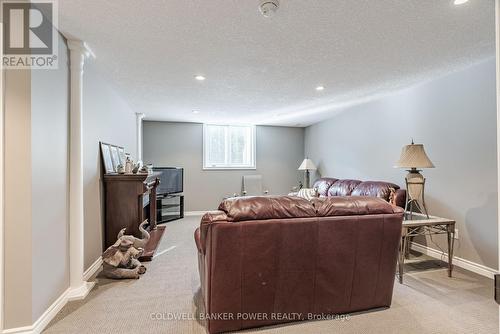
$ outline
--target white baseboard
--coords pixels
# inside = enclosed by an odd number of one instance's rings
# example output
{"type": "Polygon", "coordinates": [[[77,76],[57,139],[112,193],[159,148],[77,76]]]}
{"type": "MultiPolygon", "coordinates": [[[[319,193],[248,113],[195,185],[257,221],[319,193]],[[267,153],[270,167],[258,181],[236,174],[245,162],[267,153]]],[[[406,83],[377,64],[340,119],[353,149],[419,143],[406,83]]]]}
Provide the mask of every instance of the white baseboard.
{"type": "Polygon", "coordinates": [[[40,334],[61,309],[70,301],[75,300],[80,300],[85,298],[94,286],[96,282],[86,282],[101,268],[102,262],[102,258],[100,257],[84,272],[84,284],[76,289],[69,288],[58,297],[54,302],[31,326],[27,326],[8,329],[1,331],[2,334],[40,334]]]}
{"type": "Polygon", "coordinates": [[[184,216],[201,216],[210,211],[211,210],[207,210],[205,211],[188,211],[184,213],[184,216]]]}
{"type": "MultiPolygon", "coordinates": [[[[453,265],[489,278],[494,280],[494,275],[498,273],[498,271],[492,268],[473,262],[469,260],[454,256],[453,259],[453,265]]],[[[443,259],[447,261],[448,254],[437,250],[433,248],[416,243],[412,243],[411,249],[424,254],[431,257],[439,259],[443,259]]]]}
{"type": "Polygon", "coordinates": [[[67,301],[72,301],[85,299],[90,292],[93,288],[95,286],[96,282],[88,282],[84,281],[82,285],[76,288],[71,288],[67,296],[67,301]]]}
{"type": "Polygon", "coordinates": [[[101,268],[103,262],[101,256],[99,256],[99,258],[84,272],[83,276],[83,280],[86,281],[87,281],[95,275],[101,268]]]}
{"type": "Polygon", "coordinates": [[[71,288],[68,288],[42,315],[41,315],[33,325],[29,326],[15,328],[3,330],[2,334],[37,334],[41,333],[50,322],[65,305],[68,301],[68,296],[70,292],[71,288]]]}
{"type": "MultiPolygon", "coordinates": [[[[34,326],[28,326],[24,327],[20,327],[9,329],[4,330],[3,329],[2,334],[30,334],[35,333],[33,327],[34,326]]],[[[41,331],[40,332],[41,334],[41,331]]]]}

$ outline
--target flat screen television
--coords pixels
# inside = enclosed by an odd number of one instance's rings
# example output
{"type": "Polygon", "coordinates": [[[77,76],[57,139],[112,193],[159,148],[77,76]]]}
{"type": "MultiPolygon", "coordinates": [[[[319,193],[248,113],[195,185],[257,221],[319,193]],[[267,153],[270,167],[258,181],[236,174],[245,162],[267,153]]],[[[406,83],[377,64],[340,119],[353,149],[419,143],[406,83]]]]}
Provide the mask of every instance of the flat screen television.
{"type": "Polygon", "coordinates": [[[165,195],[179,193],[183,192],[183,168],[167,167],[153,167],[153,171],[161,173],[160,177],[159,175],[160,183],[157,189],[157,195],[165,195]]]}

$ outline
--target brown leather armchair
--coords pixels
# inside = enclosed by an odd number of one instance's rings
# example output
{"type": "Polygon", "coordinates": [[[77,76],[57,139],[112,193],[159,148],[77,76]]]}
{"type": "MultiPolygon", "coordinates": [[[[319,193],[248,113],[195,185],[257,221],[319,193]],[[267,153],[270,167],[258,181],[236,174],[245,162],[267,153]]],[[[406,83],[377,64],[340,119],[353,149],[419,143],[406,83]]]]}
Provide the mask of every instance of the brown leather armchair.
{"type": "Polygon", "coordinates": [[[310,201],[295,197],[269,197],[232,198],[222,202],[218,211],[208,213],[203,216],[200,226],[195,232],[195,239],[198,250],[200,278],[205,311],[202,317],[206,322],[208,333],[215,333],[301,320],[316,319],[323,316],[348,313],[382,307],[389,307],[391,303],[403,214],[403,210],[379,198],[357,196],[316,198],[310,201]]]}

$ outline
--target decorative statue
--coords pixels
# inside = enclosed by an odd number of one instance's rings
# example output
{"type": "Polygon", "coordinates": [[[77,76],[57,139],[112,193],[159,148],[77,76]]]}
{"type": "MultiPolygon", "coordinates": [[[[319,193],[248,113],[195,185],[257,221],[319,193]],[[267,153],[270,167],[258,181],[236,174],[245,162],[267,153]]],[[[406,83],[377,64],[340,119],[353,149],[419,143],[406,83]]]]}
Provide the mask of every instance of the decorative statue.
{"type": "Polygon", "coordinates": [[[118,164],[120,165],[117,165],[116,170],[117,168],[117,173],[121,174],[125,174],[125,168],[122,164],[118,164]]]}
{"type": "Polygon", "coordinates": [[[118,234],[118,239],[124,238],[124,239],[132,241],[134,247],[137,248],[145,248],[145,247],[148,242],[150,238],[150,235],[147,230],[145,230],[144,226],[148,224],[148,220],[144,220],[139,226],[139,230],[141,233],[142,239],[137,238],[132,235],[125,235],[126,228],[121,229],[119,233],[118,234]]]}
{"type": "Polygon", "coordinates": [[[150,236],[148,232],[143,228],[147,223],[147,219],[139,226],[142,236],[142,240],[131,235],[125,235],[125,227],[119,232],[117,241],[104,252],[102,256],[103,260],[103,276],[114,279],[137,279],[146,272],[146,267],[142,265],[138,259],[142,254],[145,246],[149,240],[150,236]]]}

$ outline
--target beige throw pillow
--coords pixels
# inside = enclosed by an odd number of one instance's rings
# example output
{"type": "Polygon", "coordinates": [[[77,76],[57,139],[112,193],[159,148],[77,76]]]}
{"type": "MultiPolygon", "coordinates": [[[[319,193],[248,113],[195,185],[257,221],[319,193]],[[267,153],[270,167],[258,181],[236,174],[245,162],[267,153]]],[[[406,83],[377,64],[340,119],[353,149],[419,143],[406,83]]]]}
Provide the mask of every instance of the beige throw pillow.
{"type": "Polygon", "coordinates": [[[318,197],[318,193],[316,188],[303,188],[298,191],[297,196],[305,199],[310,200],[313,198],[314,198],[318,197]]]}

